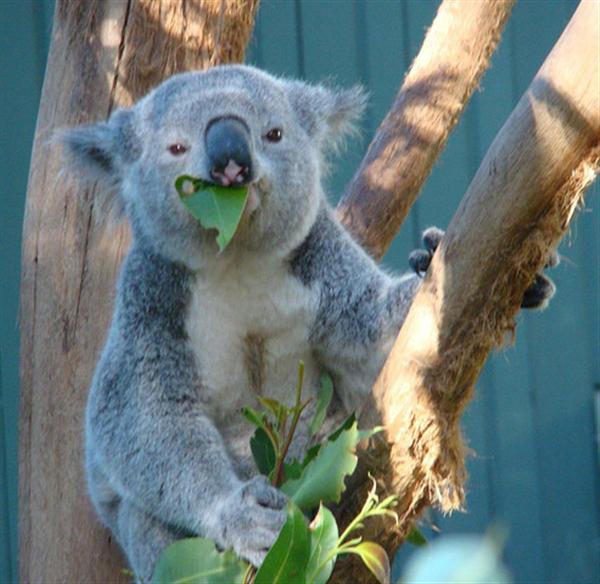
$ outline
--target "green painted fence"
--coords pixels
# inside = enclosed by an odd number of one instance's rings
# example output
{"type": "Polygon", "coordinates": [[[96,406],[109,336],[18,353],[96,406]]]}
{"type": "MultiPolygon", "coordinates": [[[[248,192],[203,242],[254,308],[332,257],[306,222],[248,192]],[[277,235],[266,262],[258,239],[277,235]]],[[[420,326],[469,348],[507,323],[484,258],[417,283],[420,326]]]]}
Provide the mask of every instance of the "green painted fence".
{"type": "Polygon", "coordinates": [[[0,213],[0,582],[17,582],[17,467],[18,371],[19,340],[17,326],[21,233],[31,146],[51,29],[53,2],[37,0],[0,0],[0,143],[2,147],[0,159],[1,193],[2,209],[0,213]]]}
{"type": "MultiPolygon", "coordinates": [[[[560,249],[563,261],[553,274],[559,294],[545,313],[521,315],[516,345],[491,359],[478,384],[478,395],[465,416],[464,430],[476,454],[469,460],[470,480],[467,512],[446,519],[432,512],[429,519],[444,532],[483,532],[491,523],[501,523],[509,529],[505,558],[517,582],[600,582],[600,480],[594,397],[600,395],[600,202],[596,185],[560,249]]],[[[333,202],[338,198],[392,99],[435,14],[437,2],[426,0],[393,1],[389,0],[263,0],[248,61],[278,74],[347,85],[362,83],[371,91],[370,107],[363,125],[363,139],[353,141],[344,155],[337,160],[327,186],[333,202]]],[[[3,0],[0,4],[0,54],[2,153],[3,209],[0,215],[0,340],[0,582],[16,581],[18,349],[17,318],[20,236],[31,143],[52,19],[53,0],[3,0]]],[[[420,231],[430,224],[446,226],[491,141],[557,39],[578,3],[572,0],[521,0],[517,5],[481,91],[475,95],[400,234],[384,260],[393,269],[405,270],[408,252],[417,244],[420,231]]],[[[397,560],[398,569],[410,550],[402,549],[397,560]]]]}

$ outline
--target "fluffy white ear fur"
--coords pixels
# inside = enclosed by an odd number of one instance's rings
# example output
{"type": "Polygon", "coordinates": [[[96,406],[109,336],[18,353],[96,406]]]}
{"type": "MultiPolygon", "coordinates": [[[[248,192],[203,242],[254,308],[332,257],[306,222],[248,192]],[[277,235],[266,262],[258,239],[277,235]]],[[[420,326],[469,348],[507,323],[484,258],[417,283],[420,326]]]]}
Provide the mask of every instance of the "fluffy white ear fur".
{"type": "Polygon", "coordinates": [[[356,131],[356,125],[365,110],[368,98],[366,91],[360,86],[355,86],[349,89],[339,89],[316,85],[311,85],[297,81],[286,81],[286,87],[291,105],[303,127],[309,135],[327,147],[339,147],[344,138],[356,131]]]}

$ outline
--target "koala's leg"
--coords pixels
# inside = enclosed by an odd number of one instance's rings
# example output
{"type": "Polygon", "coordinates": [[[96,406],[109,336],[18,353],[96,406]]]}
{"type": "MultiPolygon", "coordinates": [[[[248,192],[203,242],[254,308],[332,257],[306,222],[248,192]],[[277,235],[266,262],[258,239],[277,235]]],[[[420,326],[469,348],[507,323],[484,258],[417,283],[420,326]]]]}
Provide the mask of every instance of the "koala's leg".
{"type": "Polygon", "coordinates": [[[185,533],[170,526],[128,502],[123,500],[119,506],[117,532],[120,543],[126,553],[132,570],[135,574],[137,582],[147,584],[151,582],[155,563],[161,551],[177,540],[185,536],[185,533]]]}

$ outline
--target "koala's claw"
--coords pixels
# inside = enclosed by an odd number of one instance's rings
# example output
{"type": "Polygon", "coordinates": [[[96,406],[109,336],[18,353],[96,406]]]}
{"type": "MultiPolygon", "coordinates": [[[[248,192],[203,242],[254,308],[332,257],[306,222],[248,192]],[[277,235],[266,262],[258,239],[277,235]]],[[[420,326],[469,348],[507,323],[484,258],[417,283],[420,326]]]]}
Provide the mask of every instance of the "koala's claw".
{"type": "Polygon", "coordinates": [[[429,227],[423,232],[422,237],[423,242],[426,250],[433,254],[439,245],[444,235],[444,231],[436,227],[429,227]]]}
{"type": "Polygon", "coordinates": [[[430,264],[432,257],[430,253],[425,250],[418,249],[411,252],[408,259],[409,264],[411,268],[418,276],[422,276],[427,270],[430,264]]]}
{"type": "Polygon", "coordinates": [[[411,268],[419,277],[423,276],[429,267],[432,258],[444,234],[444,231],[436,227],[430,227],[423,232],[422,238],[424,249],[418,249],[411,252],[408,260],[411,268]]]}
{"type": "Polygon", "coordinates": [[[285,507],[288,499],[282,492],[271,486],[265,476],[258,476],[246,482],[230,496],[223,507],[221,522],[223,526],[222,543],[224,548],[233,548],[237,555],[245,559],[257,567],[262,563],[266,554],[277,538],[287,518],[285,507]]]}
{"type": "Polygon", "coordinates": [[[552,281],[552,280],[543,274],[537,274],[533,283],[525,292],[521,304],[521,308],[530,309],[541,309],[546,307],[549,301],[555,295],[556,287],[552,281]]]}
{"type": "MultiPolygon", "coordinates": [[[[556,292],[556,287],[552,280],[542,272],[536,275],[533,283],[525,292],[521,304],[521,308],[528,309],[544,309],[556,292]]],[[[546,261],[545,268],[553,268],[559,265],[560,258],[557,252],[552,251],[546,261]]]]}

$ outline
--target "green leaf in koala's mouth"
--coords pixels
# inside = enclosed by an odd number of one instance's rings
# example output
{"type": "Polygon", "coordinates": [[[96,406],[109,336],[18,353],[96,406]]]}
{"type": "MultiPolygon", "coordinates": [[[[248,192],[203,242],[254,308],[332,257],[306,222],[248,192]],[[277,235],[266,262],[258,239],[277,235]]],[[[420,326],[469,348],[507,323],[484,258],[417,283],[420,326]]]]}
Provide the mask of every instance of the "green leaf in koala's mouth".
{"type": "Polygon", "coordinates": [[[216,242],[221,252],[231,240],[239,225],[248,197],[248,187],[221,187],[187,175],[182,175],[175,180],[175,187],[181,200],[187,209],[200,223],[206,229],[217,229],[216,242]]]}

